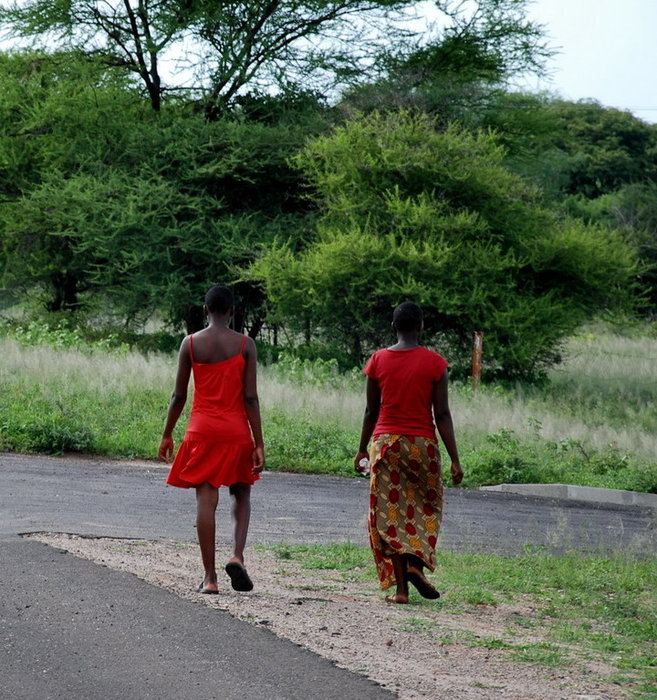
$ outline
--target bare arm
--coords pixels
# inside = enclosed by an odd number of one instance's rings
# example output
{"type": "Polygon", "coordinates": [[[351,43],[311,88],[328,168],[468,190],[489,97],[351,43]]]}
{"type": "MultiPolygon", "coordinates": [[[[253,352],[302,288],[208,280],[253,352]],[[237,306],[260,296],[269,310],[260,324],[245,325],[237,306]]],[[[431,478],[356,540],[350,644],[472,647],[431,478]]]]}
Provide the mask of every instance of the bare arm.
{"type": "Polygon", "coordinates": [[[451,414],[448,402],[448,374],[446,370],[440,380],[434,383],[432,400],[435,423],[438,431],[447,451],[451,461],[451,467],[452,481],[454,485],[458,485],[463,480],[463,472],[461,468],[451,414]]]}
{"type": "Polygon", "coordinates": [[[261,419],[257,389],[257,352],[255,342],[249,337],[245,351],[245,357],[246,363],[244,375],[244,399],[247,416],[253,436],[255,445],[253,458],[254,462],[253,473],[259,473],[263,471],[265,462],[264,451],[264,442],[262,432],[261,419]]]}
{"type": "Polygon", "coordinates": [[[381,397],[380,388],[376,380],[368,376],[366,387],[366,396],[367,402],[362,426],[360,443],[358,452],[354,460],[354,466],[357,472],[363,471],[359,464],[360,460],[368,456],[368,444],[371,438],[378,419],[380,409],[381,397]]]}
{"type": "Polygon", "coordinates": [[[172,433],[183,410],[186,403],[187,397],[188,387],[192,364],[189,348],[189,338],[185,337],[182,342],[179,352],[177,374],[173,393],[169,404],[166,422],[158,452],[159,457],[164,461],[168,463],[174,452],[174,443],[172,437],[172,433]]]}

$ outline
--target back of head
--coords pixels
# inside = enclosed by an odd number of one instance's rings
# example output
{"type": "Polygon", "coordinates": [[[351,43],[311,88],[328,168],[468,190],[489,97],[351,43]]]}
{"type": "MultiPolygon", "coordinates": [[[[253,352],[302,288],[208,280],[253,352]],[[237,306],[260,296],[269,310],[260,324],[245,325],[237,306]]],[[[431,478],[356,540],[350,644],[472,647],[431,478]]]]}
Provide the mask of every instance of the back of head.
{"type": "Polygon", "coordinates": [[[228,287],[222,285],[218,285],[211,288],[207,293],[205,297],[205,305],[209,313],[214,314],[223,315],[230,311],[234,305],[234,298],[232,292],[228,287]]]}
{"type": "Polygon", "coordinates": [[[406,333],[421,329],[423,321],[423,316],[422,309],[416,304],[407,300],[398,305],[393,312],[393,324],[397,332],[406,333]]]}

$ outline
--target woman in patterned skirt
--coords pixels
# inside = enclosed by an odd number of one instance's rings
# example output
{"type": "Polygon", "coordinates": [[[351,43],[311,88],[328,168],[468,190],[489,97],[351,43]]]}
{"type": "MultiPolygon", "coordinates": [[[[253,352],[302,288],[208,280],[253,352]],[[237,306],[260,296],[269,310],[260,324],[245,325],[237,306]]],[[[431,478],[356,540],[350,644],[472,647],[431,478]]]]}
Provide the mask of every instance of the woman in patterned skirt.
{"type": "Polygon", "coordinates": [[[361,460],[369,458],[371,473],[370,492],[369,535],[381,586],[385,590],[396,584],[396,593],[385,598],[390,603],[407,603],[409,581],[424,598],[438,598],[439,594],[423,573],[425,567],[431,571],[435,569],[435,552],[442,515],[443,492],[439,450],[436,437],[436,428],[451,460],[452,483],[458,485],[463,479],[448,401],[448,364],[442,356],[420,345],[423,323],[421,308],[412,302],[403,302],[393,312],[393,328],[397,335],[397,343],[374,353],[363,370],[367,377],[367,402],[359,450],[355,458],[355,469],[362,472],[361,460]]]}

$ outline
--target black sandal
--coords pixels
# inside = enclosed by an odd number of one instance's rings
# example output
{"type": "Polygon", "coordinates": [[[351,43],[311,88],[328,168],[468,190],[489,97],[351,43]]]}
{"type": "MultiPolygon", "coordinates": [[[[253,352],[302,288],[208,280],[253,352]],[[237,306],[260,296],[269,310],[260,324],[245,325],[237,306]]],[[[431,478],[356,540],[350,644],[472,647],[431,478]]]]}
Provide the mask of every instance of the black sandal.
{"type": "Polygon", "coordinates": [[[253,590],[253,584],[244,566],[238,562],[228,562],[225,567],[226,572],[230,578],[232,587],[235,591],[246,592],[253,590]]]}

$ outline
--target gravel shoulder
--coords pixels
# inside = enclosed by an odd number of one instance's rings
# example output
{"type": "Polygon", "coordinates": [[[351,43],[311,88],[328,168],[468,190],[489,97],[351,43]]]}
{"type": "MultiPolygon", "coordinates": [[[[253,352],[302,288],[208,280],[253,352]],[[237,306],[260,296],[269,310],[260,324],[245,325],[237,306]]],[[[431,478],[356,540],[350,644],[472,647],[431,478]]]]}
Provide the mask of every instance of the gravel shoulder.
{"type": "MultiPolygon", "coordinates": [[[[513,604],[483,605],[459,616],[428,609],[419,599],[406,606],[389,606],[374,584],[335,570],[304,570],[293,560],[279,559],[271,549],[259,548],[249,553],[248,569],[257,586],[252,594],[237,594],[229,588],[227,579],[219,596],[201,596],[193,590],[199,567],[197,546],[189,543],[105,538],[91,538],[62,534],[34,533],[29,537],[114,569],[129,572],[182,598],[229,612],[232,616],[269,630],[346,668],[364,675],[398,694],[401,700],[435,697],[485,700],[492,697],[522,700],[553,698],[610,699],[627,697],[619,685],[603,681],[615,670],[593,659],[578,658],[576,663],[550,668],[510,661],[506,651],[479,645],[477,640],[509,638],[508,629],[513,616],[532,616],[531,601],[517,600],[513,604]]],[[[512,642],[531,644],[544,641],[540,626],[514,633],[512,642]]],[[[229,556],[228,547],[219,547],[219,561],[229,556]]]]}

